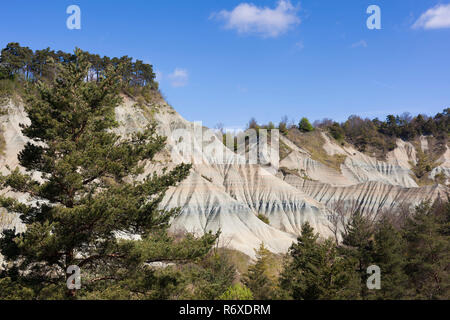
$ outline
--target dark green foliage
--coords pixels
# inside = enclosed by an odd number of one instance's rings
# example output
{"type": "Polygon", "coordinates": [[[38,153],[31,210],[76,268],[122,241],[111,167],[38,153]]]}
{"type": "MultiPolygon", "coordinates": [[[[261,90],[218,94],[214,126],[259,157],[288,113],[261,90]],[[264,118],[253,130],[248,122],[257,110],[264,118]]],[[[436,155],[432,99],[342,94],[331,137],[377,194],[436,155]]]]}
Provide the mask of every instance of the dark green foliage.
{"type": "Polygon", "coordinates": [[[352,299],[357,298],[357,291],[353,289],[357,284],[355,274],[351,268],[351,264],[352,260],[343,259],[338,253],[336,245],[331,239],[321,243],[318,242],[318,236],[307,222],[302,227],[302,232],[296,243],[292,245],[289,251],[289,259],[286,263],[280,279],[280,285],[283,290],[287,292],[290,297],[297,300],[309,300],[352,299]]]}
{"type": "Polygon", "coordinates": [[[375,292],[377,298],[384,299],[391,299],[395,300],[405,298],[407,292],[408,278],[404,271],[406,263],[405,250],[405,242],[400,231],[393,227],[393,226],[387,218],[384,218],[379,221],[375,229],[373,252],[373,264],[379,266],[382,272],[382,282],[381,289],[375,292]]]}
{"type": "Polygon", "coordinates": [[[450,299],[450,203],[437,201],[432,207],[427,203],[420,204],[408,219],[401,224],[401,228],[395,227],[387,216],[382,217],[376,224],[357,212],[348,220],[343,237],[343,243],[338,247],[330,240],[321,243],[310,226],[305,224],[297,243],[291,246],[289,257],[280,278],[280,285],[285,294],[282,298],[305,299],[382,299],[386,300],[407,299],[450,299]],[[380,266],[381,274],[381,288],[377,290],[368,290],[367,285],[367,268],[372,265],[380,266]]]}
{"type": "Polygon", "coordinates": [[[345,132],[343,128],[336,122],[335,122],[330,126],[328,128],[329,132],[333,138],[339,141],[343,141],[345,138],[345,132]]]}
{"type": "MultiPolygon", "coordinates": [[[[76,56],[72,54],[59,51],[55,52],[49,48],[33,51],[27,47],[22,47],[17,43],[10,43],[1,51],[0,64],[0,79],[15,78],[37,82],[39,80],[46,81],[50,81],[54,80],[57,70],[57,64],[67,64],[75,60],[76,56]]],[[[102,57],[87,52],[85,53],[90,64],[89,70],[85,76],[87,81],[100,81],[106,73],[109,67],[114,67],[118,69],[118,78],[121,82],[121,86],[122,90],[139,87],[139,88],[158,89],[158,84],[154,81],[155,77],[152,66],[140,60],[133,61],[133,58],[126,56],[119,58],[102,57]]]]}
{"type": "Polygon", "coordinates": [[[231,261],[231,258],[227,252],[220,252],[216,250],[197,264],[189,264],[184,271],[184,276],[187,282],[192,284],[183,297],[188,299],[215,300],[221,296],[231,287],[237,276],[236,267],[231,261]]]}
{"type": "Polygon", "coordinates": [[[31,74],[31,63],[33,58],[33,54],[32,50],[27,47],[22,47],[17,43],[9,43],[6,48],[2,49],[1,54],[0,63],[2,67],[2,71],[4,78],[10,78],[21,77],[28,80],[31,74]]]}
{"type": "Polygon", "coordinates": [[[437,203],[433,208],[429,203],[424,203],[417,207],[415,215],[408,220],[404,228],[404,237],[407,242],[407,255],[406,272],[413,287],[412,297],[416,299],[450,299],[450,204],[437,203]]]}
{"type": "Polygon", "coordinates": [[[101,298],[104,288],[126,288],[129,295],[146,298],[168,298],[179,285],[178,277],[168,270],[158,271],[147,264],[154,262],[173,262],[184,264],[206,255],[218,236],[209,233],[198,239],[188,235],[178,241],[167,234],[169,222],[180,210],[174,209],[167,211],[158,208],[167,189],[184,179],[189,173],[190,165],[182,164],[160,175],[152,174],[138,180],[143,173],[145,161],[150,161],[164,146],[165,138],[157,135],[154,123],[141,132],[122,138],[111,131],[116,125],[114,108],[121,102],[119,92],[122,81],[121,75],[122,65],[108,66],[96,81],[85,81],[91,68],[87,54],[78,49],[69,59],[74,61],[56,64],[55,80],[47,82],[41,81],[36,84],[37,94],[29,94],[24,105],[32,124],[23,127],[23,133],[32,140],[19,154],[20,164],[28,170],[36,170],[42,173],[42,182],[36,180],[28,173],[22,173],[17,169],[7,176],[0,177],[2,187],[9,187],[14,191],[27,193],[38,201],[34,205],[28,205],[10,198],[0,197],[0,205],[10,211],[19,213],[27,228],[25,232],[18,234],[13,230],[5,230],[0,241],[0,249],[7,262],[0,277],[4,283],[17,287],[27,298],[31,291],[34,298],[74,298],[77,292],[65,289],[68,265],[78,265],[82,270],[83,286],[78,296],[93,295],[101,298]],[[137,236],[140,240],[128,240],[137,236]]]}
{"type": "Polygon", "coordinates": [[[356,263],[354,267],[359,279],[361,291],[360,294],[364,299],[369,294],[366,283],[368,277],[367,272],[367,268],[374,263],[373,254],[374,249],[373,246],[373,229],[372,224],[367,217],[363,216],[360,212],[356,211],[350,218],[343,234],[343,246],[341,250],[344,254],[355,261],[356,263]]]}

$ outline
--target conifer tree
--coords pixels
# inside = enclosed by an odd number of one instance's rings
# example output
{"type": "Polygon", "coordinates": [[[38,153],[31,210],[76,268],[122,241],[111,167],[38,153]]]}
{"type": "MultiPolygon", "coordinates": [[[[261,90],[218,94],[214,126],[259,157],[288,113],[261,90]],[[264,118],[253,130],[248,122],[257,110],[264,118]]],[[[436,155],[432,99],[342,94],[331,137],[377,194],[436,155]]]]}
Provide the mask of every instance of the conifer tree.
{"type": "Polygon", "coordinates": [[[74,265],[81,269],[82,287],[78,296],[91,293],[91,297],[102,297],[103,292],[119,289],[124,290],[116,295],[109,291],[108,296],[132,298],[168,298],[170,294],[161,294],[169,287],[177,287],[177,278],[151,268],[151,262],[174,262],[181,263],[201,257],[209,251],[217,236],[209,233],[199,239],[189,235],[182,241],[175,241],[167,232],[170,220],[178,213],[179,209],[161,210],[159,205],[167,189],[184,179],[189,173],[190,165],[183,164],[161,174],[143,175],[144,164],[163,148],[166,138],[156,135],[156,126],[152,124],[142,131],[127,137],[120,137],[112,130],[119,125],[115,119],[115,108],[121,101],[119,93],[121,77],[117,70],[123,70],[119,64],[114,68],[110,66],[97,82],[86,81],[90,66],[86,54],[77,49],[72,62],[58,64],[58,72],[53,83],[37,82],[37,94],[29,94],[25,108],[31,121],[30,125],[23,126],[23,132],[32,142],[27,144],[19,155],[20,164],[28,171],[13,170],[9,175],[0,177],[1,187],[28,194],[30,200],[26,203],[6,197],[0,197],[0,206],[19,214],[26,227],[26,232],[18,233],[13,230],[5,230],[0,240],[0,249],[6,260],[0,284],[12,284],[28,294],[32,288],[34,298],[73,298],[78,295],[75,290],[67,290],[66,282],[71,274],[67,273],[68,267],[74,265]],[[40,172],[39,178],[30,171],[40,172]]]}
{"type": "Polygon", "coordinates": [[[373,260],[373,264],[379,266],[381,271],[381,289],[375,292],[378,299],[398,300],[406,297],[407,291],[407,277],[404,270],[406,262],[405,255],[405,242],[401,235],[400,231],[396,230],[387,218],[383,218],[377,224],[374,236],[373,260]]]}
{"type": "Polygon", "coordinates": [[[290,260],[285,264],[284,269],[281,275],[280,284],[281,288],[288,292],[289,296],[296,300],[345,299],[353,299],[358,297],[355,287],[357,286],[355,275],[348,260],[344,259],[338,255],[337,248],[333,240],[329,239],[322,243],[318,243],[318,236],[310,225],[307,223],[302,226],[302,231],[296,243],[292,245],[289,251],[290,260]]]}
{"type": "Polygon", "coordinates": [[[252,292],[255,299],[258,300],[268,300],[274,298],[275,290],[276,285],[273,273],[271,269],[273,264],[271,253],[262,243],[259,248],[256,252],[256,262],[249,266],[248,272],[244,275],[243,282],[252,292]]]}
{"type": "Polygon", "coordinates": [[[433,207],[427,202],[417,205],[415,215],[408,220],[404,228],[404,236],[407,242],[407,257],[406,272],[415,291],[411,294],[413,299],[425,299],[429,300],[438,299],[450,299],[450,236],[449,232],[450,226],[450,205],[448,204],[439,208],[433,207]]]}
{"type": "Polygon", "coordinates": [[[350,218],[342,235],[343,240],[341,248],[341,251],[347,259],[355,261],[354,271],[358,274],[360,281],[360,293],[362,298],[365,299],[368,297],[369,293],[366,282],[368,277],[367,270],[368,267],[373,264],[373,226],[370,220],[358,211],[356,211],[350,218]]]}

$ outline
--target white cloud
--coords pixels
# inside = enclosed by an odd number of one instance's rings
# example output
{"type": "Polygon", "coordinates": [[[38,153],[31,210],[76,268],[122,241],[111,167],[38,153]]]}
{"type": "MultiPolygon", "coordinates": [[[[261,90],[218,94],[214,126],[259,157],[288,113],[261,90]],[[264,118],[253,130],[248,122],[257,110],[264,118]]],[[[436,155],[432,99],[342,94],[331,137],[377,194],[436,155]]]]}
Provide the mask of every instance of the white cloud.
{"type": "Polygon", "coordinates": [[[356,48],[360,47],[367,48],[368,46],[367,42],[365,40],[361,40],[357,42],[352,44],[351,46],[352,48],[356,48]]]}
{"type": "Polygon", "coordinates": [[[432,8],[423,13],[417,21],[413,24],[412,28],[417,29],[421,28],[426,29],[433,29],[450,28],[450,4],[445,5],[439,5],[432,8]]]}
{"type": "Polygon", "coordinates": [[[174,72],[168,75],[168,77],[171,81],[171,85],[174,87],[182,87],[187,85],[189,77],[188,71],[186,69],[176,68],[175,68],[174,72]]]}
{"type": "Polygon", "coordinates": [[[258,34],[264,37],[276,37],[284,33],[293,26],[299,24],[301,21],[297,14],[299,7],[296,7],[291,4],[290,0],[279,0],[276,7],[273,9],[266,7],[259,7],[251,3],[242,3],[237,6],[231,11],[223,10],[216,14],[211,15],[225,22],[225,28],[235,30],[241,34],[258,34]]]}

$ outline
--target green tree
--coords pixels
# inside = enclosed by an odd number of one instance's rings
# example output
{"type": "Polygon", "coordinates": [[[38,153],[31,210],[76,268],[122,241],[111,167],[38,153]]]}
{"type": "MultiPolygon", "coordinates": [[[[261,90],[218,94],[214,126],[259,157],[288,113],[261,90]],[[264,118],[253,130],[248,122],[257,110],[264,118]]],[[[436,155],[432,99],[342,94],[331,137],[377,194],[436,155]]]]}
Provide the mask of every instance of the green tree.
{"type": "Polygon", "coordinates": [[[43,50],[36,50],[33,56],[31,67],[31,71],[33,74],[35,80],[52,79],[54,71],[54,65],[51,63],[54,58],[54,52],[49,49],[51,48],[47,48],[43,50]]]}
{"type": "Polygon", "coordinates": [[[364,299],[368,297],[369,293],[366,283],[368,277],[367,270],[368,267],[373,264],[373,226],[370,220],[358,211],[356,211],[350,218],[342,235],[343,240],[341,248],[341,251],[347,259],[356,261],[354,268],[360,280],[360,293],[362,298],[364,299]]]}
{"type": "Polygon", "coordinates": [[[1,52],[1,61],[0,61],[2,65],[10,75],[11,77],[20,76],[24,78],[24,79],[28,79],[31,70],[31,63],[33,55],[33,51],[27,47],[22,47],[17,43],[9,43],[1,52]]]}
{"type": "Polygon", "coordinates": [[[38,93],[29,95],[25,108],[32,123],[23,128],[23,133],[33,141],[24,147],[19,156],[20,164],[29,171],[41,172],[41,180],[35,180],[30,172],[22,173],[17,169],[10,174],[0,178],[3,187],[10,187],[13,191],[28,193],[35,203],[26,204],[10,198],[0,197],[0,205],[10,211],[19,213],[27,231],[18,234],[13,230],[6,230],[0,240],[0,249],[7,262],[0,278],[31,288],[37,298],[46,298],[45,292],[52,292],[56,298],[75,298],[76,290],[66,290],[66,282],[70,274],[66,273],[69,266],[76,265],[82,269],[83,286],[78,296],[94,291],[100,295],[107,282],[109,287],[124,287],[142,297],[154,297],[155,292],[162,291],[174,281],[161,280],[154,268],[149,265],[154,262],[188,262],[207,253],[218,236],[209,233],[199,239],[189,236],[182,241],[176,241],[167,234],[168,223],[180,210],[174,209],[167,211],[158,208],[167,189],[175,185],[189,174],[190,165],[182,164],[170,171],[143,176],[145,162],[150,161],[164,146],[165,138],[157,135],[155,124],[151,125],[141,132],[125,137],[120,137],[111,130],[118,125],[115,119],[115,107],[120,103],[118,70],[122,70],[121,66],[109,67],[98,82],[85,82],[90,67],[86,54],[76,49],[74,62],[59,63],[56,79],[51,83],[39,82],[36,88],[38,93]]]}
{"type": "Polygon", "coordinates": [[[408,220],[404,228],[404,236],[407,242],[407,263],[405,269],[411,283],[413,284],[414,290],[412,297],[416,299],[450,299],[450,236],[449,232],[450,228],[450,204],[443,205],[439,208],[433,207],[427,202],[417,205],[415,215],[408,220]]]}
{"type": "Polygon", "coordinates": [[[405,242],[399,230],[396,230],[387,218],[384,218],[377,223],[374,236],[373,264],[379,266],[381,271],[381,289],[376,291],[376,297],[380,299],[386,299],[395,300],[402,299],[406,297],[407,286],[408,280],[404,270],[406,264],[405,253],[405,242]]]}
{"type": "Polygon", "coordinates": [[[335,122],[330,126],[329,125],[328,129],[330,133],[333,138],[339,141],[343,141],[345,139],[345,135],[344,128],[343,130],[339,123],[335,122]]]}
{"type": "Polygon", "coordinates": [[[256,262],[248,267],[248,271],[243,278],[243,283],[250,289],[254,296],[255,300],[266,300],[273,299],[275,294],[276,284],[276,280],[274,276],[273,267],[274,263],[272,254],[262,243],[257,251],[255,249],[256,255],[256,262]]]}
{"type": "Polygon", "coordinates": [[[190,299],[213,300],[218,299],[233,283],[237,277],[236,267],[232,262],[228,253],[217,251],[219,250],[214,250],[214,251],[197,264],[190,264],[186,269],[183,275],[188,283],[192,284],[190,289],[182,298],[190,299]]]}
{"type": "Polygon", "coordinates": [[[302,226],[302,231],[296,243],[292,245],[289,251],[290,259],[286,262],[281,276],[280,283],[281,288],[287,292],[289,296],[296,300],[345,299],[357,298],[357,291],[354,289],[357,284],[355,275],[348,260],[344,259],[339,255],[335,242],[330,239],[322,243],[318,243],[318,236],[310,225],[307,223],[302,226]]]}
{"type": "Polygon", "coordinates": [[[304,117],[300,120],[299,125],[299,130],[303,132],[310,132],[314,131],[314,128],[306,117],[304,117]]]}

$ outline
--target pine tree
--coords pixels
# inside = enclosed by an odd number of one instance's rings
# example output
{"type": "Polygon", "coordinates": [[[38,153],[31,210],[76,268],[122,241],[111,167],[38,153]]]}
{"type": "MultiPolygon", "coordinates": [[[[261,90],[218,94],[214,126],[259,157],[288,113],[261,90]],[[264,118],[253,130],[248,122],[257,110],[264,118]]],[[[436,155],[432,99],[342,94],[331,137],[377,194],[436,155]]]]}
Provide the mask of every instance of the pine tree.
{"type": "Polygon", "coordinates": [[[367,270],[368,267],[373,264],[373,228],[372,224],[367,217],[365,217],[357,210],[350,218],[342,235],[343,240],[341,248],[341,251],[347,259],[356,261],[355,270],[359,277],[360,281],[360,293],[362,298],[365,299],[368,297],[369,293],[366,282],[368,277],[367,270]]]}
{"type": "Polygon", "coordinates": [[[280,284],[281,288],[288,292],[289,296],[296,300],[343,299],[353,299],[359,297],[354,287],[357,285],[356,281],[355,274],[351,268],[351,263],[338,255],[338,251],[334,241],[330,239],[322,243],[318,243],[318,236],[310,225],[307,223],[302,226],[302,231],[296,243],[292,245],[289,251],[290,260],[285,264],[284,269],[281,275],[280,284]]]}
{"type": "Polygon", "coordinates": [[[376,298],[383,299],[396,300],[405,298],[407,293],[407,277],[404,270],[406,262],[405,255],[405,242],[400,232],[394,228],[387,218],[384,218],[380,221],[379,221],[376,227],[374,238],[373,259],[373,264],[379,266],[381,271],[381,289],[376,292],[376,298]]]}
{"type": "Polygon", "coordinates": [[[120,137],[111,130],[118,125],[115,119],[115,108],[121,101],[119,91],[121,78],[117,70],[124,70],[119,64],[115,69],[110,66],[97,82],[86,82],[90,67],[86,54],[76,49],[74,61],[58,64],[58,72],[54,81],[50,83],[39,82],[36,87],[38,94],[29,94],[25,108],[32,123],[23,128],[23,133],[32,140],[19,154],[20,164],[29,172],[23,173],[17,169],[10,174],[0,178],[2,187],[9,187],[14,191],[28,193],[32,201],[27,204],[5,197],[0,197],[0,205],[12,212],[18,212],[27,230],[19,235],[13,230],[6,230],[0,240],[0,249],[7,262],[0,278],[32,289],[36,298],[75,298],[76,290],[66,290],[66,282],[70,275],[66,273],[69,266],[75,265],[81,268],[83,286],[78,295],[91,294],[99,298],[105,288],[124,288],[134,298],[161,298],[161,293],[169,286],[176,286],[177,279],[163,274],[167,271],[158,272],[148,264],[159,261],[183,263],[203,256],[209,251],[218,236],[209,233],[199,239],[189,235],[182,241],[175,241],[167,232],[169,222],[180,210],[174,209],[167,211],[158,208],[167,188],[177,184],[189,174],[190,165],[182,164],[170,171],[143,176],[144,162],[149,161],[164,147],[165,138],[156,134],[156,127],[153,123],[143,131],[127,137],[120,137]],[[41,179],[35,179],[30,170],[41,172],[41,179]]]}
{"type": "Polygon", "coordinates": [[[271,252],[266,248],[262,242],[258,250],[255,250],[256,254],[256,262],[249,266],[248,272],[244,275],[243,282],[251,291],[253,295],[256,300],[268,300],[274,298],[275,290],[276,285],[275,280],[273,273],[271,269],[273,265],[273,260],[271,252]]]}
{"type": "Polygon", "coordinates": [[[433,207],[427,202],[417,205],[415,215],[408,220],[404,228],[404,236],[407,242],[407,257],[406,272],[410,281],[414,288],[412,298],[419,299],[450,299],[450,237],[449,233],[450,225],[449,221],[450,211],[450,205],[448,204],[439,208],[433,207]]]}

